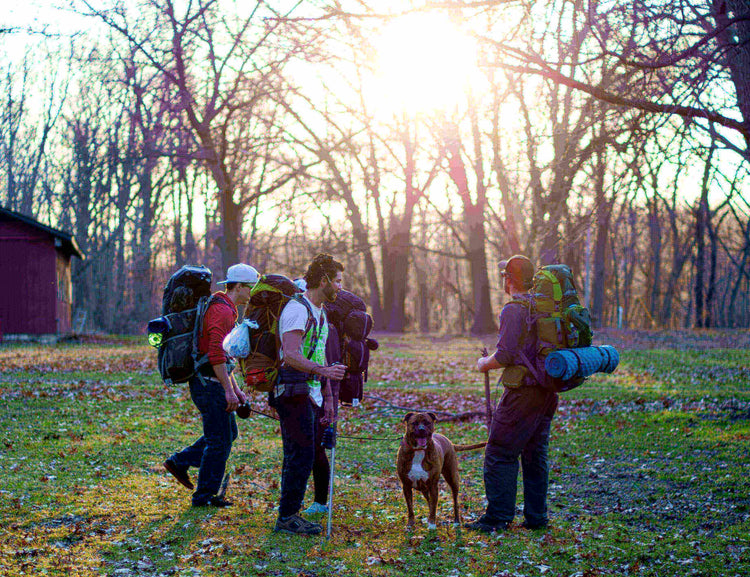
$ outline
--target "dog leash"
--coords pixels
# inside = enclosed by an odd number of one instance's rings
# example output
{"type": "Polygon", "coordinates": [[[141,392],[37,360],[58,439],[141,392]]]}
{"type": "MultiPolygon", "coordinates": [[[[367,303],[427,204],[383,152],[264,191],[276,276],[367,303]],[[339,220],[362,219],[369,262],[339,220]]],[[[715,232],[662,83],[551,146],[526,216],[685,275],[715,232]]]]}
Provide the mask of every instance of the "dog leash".
{"type": "Polygon", "coordinates": [[[452,413],[433,409],[415,408],[406,407],[395,405],[380,397],[371,394],[367,394],[363,396],[366,398],[371,399],[378,403],[380,403],[383,408],[387,407],[396,410],[412,412],[432,412],[438,416],[444,416],[451,417],[456,416],[452,413]]]}
{"type": "Polygon", "coordinates": [[[339,438],[344,438],[358,440],[382,441],[400,441],[401,437],[378,438],[372,437],[349,436],[345,435],[338,435],[339,438]]]}
{"type": "MultiPolygon", "coordinates": [[[[336,434],[338,438],[343,438],[357,440],[382,441],[391,441],[400,440],[402,437],[392,437],[384,438],[370,437],[356,436],[336,434]]],[[[251,412],[265,417],[279,422],[279,419],[273,416],[258,410],[248,407],[251,412]]]]}
{"type": "Polygon", "coordinates": [[[268,418],[276,421],[280,421],[279,420],[278,418],[268,414],[261,411],[258,411],[248,406],[248,408],[251,412],[268,418]]]}

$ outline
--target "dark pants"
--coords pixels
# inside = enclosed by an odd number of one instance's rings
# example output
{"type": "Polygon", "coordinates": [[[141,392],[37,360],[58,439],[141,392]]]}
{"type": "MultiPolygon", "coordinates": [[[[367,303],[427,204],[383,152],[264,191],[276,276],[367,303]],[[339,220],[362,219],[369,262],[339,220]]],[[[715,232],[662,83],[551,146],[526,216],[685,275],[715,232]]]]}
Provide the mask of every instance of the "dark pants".
{"type": "Polygon", "coordinates": [[[326,504],[328,499],[329,484],[330,476],[330,466],[326,451],[319,441],[323,439],[323,434],[326,427],[321,423],[324,413],[323,408],[318,407],[314,407],[315,419],[315,453],[312,473],[314,484],[314,501],[321,504],[326,504]]]}
{"type": "Polygon", "coordinates": [[[312,471],[315,454],[315,425],[314,406],[308,395],[302,396],[273,398],[273,392],[268,399],[279,415],[283,447],[283,459],[281,485],[281,495],[279,507],[279,517],[286,517],[297,514],[301,508],[308,481],[312,471]]]}
{"type": "Polygon", "coordinates": [[[537,525],[547,522],[548,450],[550,427],[558,402],[558,395],[539,386],[524,386],[514,389],[506,388],[502,397],[493,415],[488,442],[485,452],[484,473],[485,490],[488,503],[485,520],[491,523],[506,523],[513,520],[515,512],[519,456],[522,464],[524,499],[524,516],[528,524],[537,525]]]}
{"type": "Polygon", "coordinates": [[[170,457],[178,468],[199,467],[197,487],[192,497],[192,505],[203,505],[219,491],[233,441],[239,436],[234,414],[226,412],[227,403],[222,385],[217,381],[207,379],[203,382],[195,376],[189,382],[191,397],[201,414],[203,429],[203,434],[195,443],[170,457]]]}

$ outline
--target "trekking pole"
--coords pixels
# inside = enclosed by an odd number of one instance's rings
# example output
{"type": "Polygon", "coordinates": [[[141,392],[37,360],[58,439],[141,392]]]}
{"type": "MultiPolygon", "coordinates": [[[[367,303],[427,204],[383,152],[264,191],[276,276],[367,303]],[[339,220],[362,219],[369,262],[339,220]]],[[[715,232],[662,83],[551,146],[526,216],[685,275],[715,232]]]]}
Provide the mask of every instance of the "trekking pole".
{"type": "MultiPolygon", "coordinates": [[[[485,402],[486,400],[486,416],[488,431],[491,427],[492,415],[491,396],[489,375],[489,371],[485,371],[484,376],[485,402]]],[[[483,347],[482,352],[483,356],[488,356],[488,351],[486,347],[483,347]]]]}
{"type": "Polygon", "coordinates": [[[330,538],[332,530],[333,493],[335,473],[336,432],[336,424],[335,422],[324,431],[323,442],[325,448],[330,448],[331,457],[329,483],[328,506],[328,515],[326,533],[326,539],[330,538]]]}

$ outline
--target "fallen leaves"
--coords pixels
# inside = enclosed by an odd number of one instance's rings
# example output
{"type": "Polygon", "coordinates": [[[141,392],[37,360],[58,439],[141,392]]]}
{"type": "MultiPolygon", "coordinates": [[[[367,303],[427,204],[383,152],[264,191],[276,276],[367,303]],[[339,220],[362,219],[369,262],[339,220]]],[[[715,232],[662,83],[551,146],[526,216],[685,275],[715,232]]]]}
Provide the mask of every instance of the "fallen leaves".
{"type": "Polygon", "coordinates": [[[150,373],[156,370],[156,350],[146,345],[128,344],[115,347],[98,344],[35,346],[0,349],[0,372],[24,371],[35,373],[63,373],[77,371],[94,371],[108,374],[124,372],[137,373],[150,373]]]}

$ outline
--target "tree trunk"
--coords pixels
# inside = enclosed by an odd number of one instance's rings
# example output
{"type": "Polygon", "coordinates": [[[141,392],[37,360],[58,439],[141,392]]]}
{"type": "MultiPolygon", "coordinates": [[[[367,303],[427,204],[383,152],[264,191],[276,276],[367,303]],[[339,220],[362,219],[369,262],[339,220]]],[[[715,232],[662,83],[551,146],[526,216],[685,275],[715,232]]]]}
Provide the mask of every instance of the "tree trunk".
{"type": "MultiPolygon", "coordinates": [[[[92,247],[90,242],[91,210],[91,197],[93,173],[92,156],[89,147],[91,146],[88,127],[75,122],[70,128],[72,133],[74,154],[73,159],[73,173],[70,185],[74,200],[75,222],[75,233],[76,239],[83,253],[89,255],[92,247]]],[[[92,263],[94,259],[90,258],[86,261],[80,262],[74,258],[76,265],[74,272],[76,277],[73,281],[76,309],[86,310],[89,319],[93,316],[94,310],[90,297],[90,288],[93,284],[92,263]]]]}
{"type": "Polygon", "coordinates": [[[597,153],[597,172],[595,180],[596,234],[594,253],[593,288],[593,298],[590,303],[592,319],[595,327],[601,327],[605,325],[604,317],[605,313],[604,308],[606,289],[606,251],[609,238],[609,232],[613,202],[607,201],[605,189],[605,176],[606,160],[603,139],[600,138],[597,153]]]}
{"type": "Polygon", "coordinates": [[[717,233],[715,226],[712,222],[712,215],[710,211],[708,212],[707,229],[710,244],[709,267],[709,277],[705,303],[705,318],[704,327],[709,328],[716,326],[714,306],[714,300],[716,292],[717,278],[717,270],[718,242],[717,233]]]}
{"type": "Polygon", "coordinates": [[[152,288],[152,251],[153,213],[153,190],[152,175],[157,163],[157,157],[151,152],[146,151],[146,161],[141,168],[142,172],[139,176],[139,189],[138,193],[142,204],[138,232],[134,237],[133,248],[133,284],[134,304],[133,319],[137,322],[145,322],[150,318],[151,312],[152,288]]]}
{"type": "Polygon", "coordinates": [[[494,318],[490,296],[490,291],[486,252],[486,233],[484,227],[484,214],[481,206],[467,206],[464,215],[469,233],[468,237],[469,251],[468,258],[471,272],[474,309],[473,314],[473,323],[470,330],[471,335],[483,335],[496,332],[497,328],[494,318]]]}
{"type": "Polygon", "coordinates": [[[695,212],[696,224],[696,246],[694,295],[695,305],[695,328],[701,328],[706,326],[704,293],[705,255],[705,233],[710,215],[710,210],[708,204],[708,194],[710,183],[711,165],[714,149],[714,140],[705,163],[701,192],[698,205],[695,212]]]}
{"type": "Polygon", "coordinates": [[[411,211],[410,209],[400,218],[396,215],[391,221],[390,234],[386,248],[387,259],[383,264],[383,293],[385,309],[387,316],[386,330],[390,332],[404,332],[406,328],[406,317],[405,306],[408,287],[408,276],[410,265],[410,245],[411,211]]]}
{"type": "Polygon", "coordinates": [[[659,319],[660,326],[662,323],[657,310],[660,302],[659,295],[660,294],[662,265],[661,259],[662,251],[662,225],[657,198],[653,197],[648,200],[648,224],[650,241],[651,257],[651,268],[652,276],[650,285],[649,304],[649,308],[650,314],[653,319],[659,319]]]}
{"type": "MultiPolygon", "coordinates": [[[[745,142],[750,146],[750,3],[746,0],[713,0],[713,14],[718,27],[725,27],[729,21],[729,12],[738,21],[718,34],[717,39],[720,49],[717,53],[724,55],[735,89],[738,107],[742,117],[742,122],[746,130],[745,142]]],[[[746,159],[750,161],[750,152],[745,150],[746,159]]]]}
{"type": "Polygon", "coordinates": [[[458,126],[452,125],[445,136],[449,166],[449,176],[456,186],[463,203],[464,215],[464,230],[467,237],[467,256],[470,266],[474,310],[472,312],[474,318],[469,332],[474,335],[482,335],[495,332],[497,328],[493,315],[490,296],[489,278],[486,257],[486,233],[484,227],[484,218],[485,198],[482,179],[478,177],[477,201],[472,203],[465,166],[461,156],[461,146],[458,126]]]}

